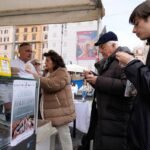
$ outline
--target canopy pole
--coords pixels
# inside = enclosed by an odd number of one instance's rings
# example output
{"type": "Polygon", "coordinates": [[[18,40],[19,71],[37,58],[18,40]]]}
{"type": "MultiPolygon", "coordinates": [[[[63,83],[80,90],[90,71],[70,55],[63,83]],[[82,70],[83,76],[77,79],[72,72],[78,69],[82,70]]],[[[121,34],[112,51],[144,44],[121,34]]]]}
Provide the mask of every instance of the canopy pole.
{"type": "Polygon", "coordinates": [[[61,27],[61,46],[60,51],[61,49],[60,54],[62,57],[63,47],[63,40],[64,28],[64,24],[62,24],[61,27]]]}
{"type": "Polygon", "coordinates": [[[15,59],[15,54],[16,50],[15,52],[16,43],[15,45],[16,39],[15,33],[16,31],[16,26],[13,26],[13,40],[12,44],[11,57],[10,59],[12,60],[15,59]]]}
{"type": "MultiPolygon", "coordinates": [[[[97,19],[97,41],[99,37],[100,27],[99,28],[100,25],[100,19],[97,19]]],[[[97,57],[100,57],[99,56],[99,48],[97,48],[97,57]]],[[[99,61],[99,60],[100,59],[96,58],[96,62],[99,61]]]]}

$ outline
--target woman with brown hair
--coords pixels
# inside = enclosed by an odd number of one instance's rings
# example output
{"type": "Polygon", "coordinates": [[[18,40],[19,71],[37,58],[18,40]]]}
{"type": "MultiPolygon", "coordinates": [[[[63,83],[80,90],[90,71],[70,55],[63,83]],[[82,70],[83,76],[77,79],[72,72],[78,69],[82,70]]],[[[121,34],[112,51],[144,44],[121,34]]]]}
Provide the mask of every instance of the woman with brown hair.
{"type": "Polygon", "coordinates": [[[71,150],[73,149],[71,137],[69,128],[68,123],[73,121],[75,118],[75,110],[71,88],[71,79],[64,62],[61,56],[56,53],[55,51],[51,50],[47,52],[49,53],[43,53],[46,58],[45,63],[45,68],[49,71],[49,75],[45,77],[40,77],[35,74],[33,74],[35,78],[39,78],[40,80],[40,84],[43,91],[43,101],[42,99],[43,104],[41,108],[42,112],[42,118],[46,120],[50,120],[51,121],[53,126],[57,128],[58,132],[58,134],[63,150],[71,150]]]}

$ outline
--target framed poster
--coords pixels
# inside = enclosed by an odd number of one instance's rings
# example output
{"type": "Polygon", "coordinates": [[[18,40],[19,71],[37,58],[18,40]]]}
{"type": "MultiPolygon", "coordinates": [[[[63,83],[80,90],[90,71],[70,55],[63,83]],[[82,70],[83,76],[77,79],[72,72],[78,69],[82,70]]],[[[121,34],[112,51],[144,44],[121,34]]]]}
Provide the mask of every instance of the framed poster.
{"type": "Polygon", "coordinates": [[[97,51],[96,47],[94,45],[95,41],[96,43],[97,35],[97,31],[80,31],[82,32],[77,32],[77,39],[76,50],[76,54],[77,60],[92,60],[96,59],[97,51]]]}
{"type": "Polygon", "coordinates": [[[36,96],[35,98],[36,86],[36,81],[32,80],[14,80],[13,85],[13,89],[12,104],[11,123],[11,131],[10,142],[11,146],[15,146],[16,145],[27,138],[33,134],[35,128],[34,124],[35,126],[35,102],[36,96]]]}

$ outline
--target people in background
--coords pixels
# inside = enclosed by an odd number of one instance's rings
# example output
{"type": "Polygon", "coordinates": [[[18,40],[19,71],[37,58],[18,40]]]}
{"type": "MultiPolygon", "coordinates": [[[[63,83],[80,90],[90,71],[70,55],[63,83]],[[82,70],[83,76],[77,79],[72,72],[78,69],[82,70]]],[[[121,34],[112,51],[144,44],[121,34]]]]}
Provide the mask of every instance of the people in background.
{"type": "Polygon", "coordinates": [[[80,90],[82,93],[82,100],[84,101],[86,99],[88,91],[88,86],[86,80],[84,80],[83,84],[80,89],[80,90]]]}
{"type": "MultiPolygon", "coordinates": [[[[141,61],[134,58],[133,56],[123,52],[120,52],[116,53],[116,57],[119,61],[120,63],[124,64],[125,68],[125,73],[128,79],[132,82],[135,87],[137,91],[137,94],[134,107],[131,116],[129,123],[128,135],[129,139],[128,138],[129,145],[129,149],[132,150],[149,150],[150,148],[150,49],[147,56],[146,65],[141,62],[141,61]]],[[[133,29],[133,33],[134,33],[142,40],[147,40],[147,43],[149,46],[150,42],[150,1],[148,0],[142,3],[135,8],[131,14],[129,20],[130,23],[134,25],[133,29]]]]}
{"type": "MultiPolygon", "coordinates": [[[[46,56],[45,65],[45,69],[47,69],[49,73],[49,75],[45,77],[41,77],[38,75],[31,72],[34,76],[36,78],[40,79],[40,84],[43,91],[41,103],[41,110],[42,118],[51,121],[53,126],[57,128],[60,141],[63,150],[73,150],[72,141],[69,128],[68,123],[73,121],[75,118],[75,110],[71,88],[71,79],[63,60],[62,57],[52,50],[51,50],[47,52],[49,53],[44,53],[45,58],[46,56]]],[[[52,150],[54,148],[54,144],[55,138],[54,136],[51,140],[51,144],[52,150]]]]}
{"type": "Polygon", "coordinates": [[[77,96],[78,88],[77,84],[76,84],[72,82],[71,84],[72,86],[72,90],[73,98],[76,94],[77,96]]]}
{"type": "Polygon", "coordinates": [[[95,65],[98,70],[98,75],[95,74],[90,71],[85,71],[84,74],[86,81],[92,85],[95,89],[96,99],[96,103],[97,115],[94,117],[98,116],[93,120],[97,120],[96,122],[94,134],[94,150],[127,150],[128,147],[127,142],[127,131],[128,123],[131,111],[133,100],[124,96],[125,91],[126,83],[127,80],[123,69],[120,65],[117,59],[115,59],[115,55],[117,51],[124,51],[124,50],[129,52],[129,49],[126,47],[120,47],[118,43],[118,38],[116,34],[110,31],[102,35],[99,39],[94,45],[99,47],[100,54],[101,53],[103,57],[103,58],[99,63],[95,65]]]}

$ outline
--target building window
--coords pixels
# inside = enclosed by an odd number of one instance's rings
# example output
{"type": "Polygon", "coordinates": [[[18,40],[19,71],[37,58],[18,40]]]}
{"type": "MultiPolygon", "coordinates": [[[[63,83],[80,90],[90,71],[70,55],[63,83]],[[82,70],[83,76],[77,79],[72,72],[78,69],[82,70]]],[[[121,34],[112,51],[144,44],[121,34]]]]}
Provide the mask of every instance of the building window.
{"type": "Polygon", "coordinates": [[[27,35],[23,35],[23,40],[26,41],[27,41],[27,35]]]}
{"type": "Polygon", "coordinates": [[[34,42],[32,45],[32,49],[36,49],[36,44],[34,42]]]}
{"type": "Polygon", "coordinates": [[[43,49],[49,48],[48,47],[48,43],[43,43],[42,45],[43,49]]]}
{"type": "Polygon", "coordinates": [[[32,40],[36,40],[36,34],[32,34],[32,40]]]}
{"type": "Polygon", "coordinates": [[[1,30],[0,33],[3,34],[3,30],[1,30]]]}
{"type": "Polygon", "coordinates": [[[44,50],[45,45],[43,42],[42,47],[44,50]]]}
{"type": "Polygon", "coordinates": [[[46,33],[44,36],[45,41],[47,38],[48,40],[48,35],[46,33]]]}
{"type": "Polygon", "coordinates": [[[4,34],[7,34],[8,32],[8,30],[4,30],[4,34]]]}
{"type": "Polygon", "coordinates": [[[4,36],[4,42],[6,42],[6,38],[4,36]]]}
{"type": "Polygon", "coordinates": [[[0,36],[0,42],[2,42],[2,38],[0,36]]]}
{"type": "Polygon", "coordinates": [[[28,32],[28,28],[24,28],[24,32],[28,32]]]}
{"type": "Polygon", "coordinates": [[[32,27],[32,32],[37,32],[37,27],[32,27]]]}
{"type": "Polygon", "coordinates": [[[43,31],[48,31],[48,26],[44,26],[43,29],[43,31]]]}
{"type": "Polygon", "coordinates": [[[16,33],[19,33],[19,28],[17,28],[16,31],[16,33]]]}
{"type": "Polygon", "coordinates": [[[4,45],[4,50],[7,50],[7,45],[4,45]]]}
{"type": "Polygon", "coordinates": [[[7,42],[9,42],[9,37],[7,37],[7,42]]]}

